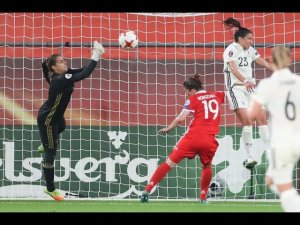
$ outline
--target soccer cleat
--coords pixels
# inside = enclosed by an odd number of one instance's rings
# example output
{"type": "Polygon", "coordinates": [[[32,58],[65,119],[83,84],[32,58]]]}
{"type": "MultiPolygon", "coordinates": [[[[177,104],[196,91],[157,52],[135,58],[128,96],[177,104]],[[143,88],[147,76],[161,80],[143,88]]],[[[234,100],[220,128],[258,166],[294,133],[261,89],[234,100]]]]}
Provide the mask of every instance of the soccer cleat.
{"type": "Polygon", "coordinates": [[[64,200],[64,196],[56,189],[55,190],[51,192],[46,189],[48,188],[45,188],[44,191],[46,194],[50,195],[53,199],[57,201],[61,201],[64,200]]]}
{"type": "Polygon", "coordinates": [[[38,152],[43,153],[45,152],[45,149],[43,145],[41,144],[38,148],[38,152]]]}
{"type": "Polygon", "coordinates": [[[206,200],[202,199],[200,201],[201,204],[208,204],[210,203],[206,200]]]}
{"type": "Polygon", "coordinates": [[[148,203],[149,199],[149,192],[147,191],[145,191],[142,193],[141,200],[140,199],[141,203],[148,203]]]}
{"type": "Polygon", "coordinates": [[[247,158],[247,159],[245,163],[245,167],[247,168],[251,168],[254,167],[257,163],[258,162],[251,157],[247,158]]]}

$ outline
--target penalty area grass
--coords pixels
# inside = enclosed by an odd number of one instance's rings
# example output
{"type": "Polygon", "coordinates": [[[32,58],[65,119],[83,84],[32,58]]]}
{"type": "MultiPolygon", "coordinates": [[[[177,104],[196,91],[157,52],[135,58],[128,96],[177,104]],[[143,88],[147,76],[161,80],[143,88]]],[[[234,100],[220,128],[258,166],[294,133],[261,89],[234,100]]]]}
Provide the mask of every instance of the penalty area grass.
{"type": "Polygon", "coordinates": [[[139,200],[134,201],[123,200],[119,201],[115,200],[110,201],[108,200],[66,200],[59,202],[52,200],[0,200],[0,212],[282,212],[282,210],[279,202],[263,202],[247,201],[243,202],[239,201],[235,202],[225,201],[213,201],[208,204],[202,204],[196,201],[149,201],[149,203],[140,203],[139,200]]]}

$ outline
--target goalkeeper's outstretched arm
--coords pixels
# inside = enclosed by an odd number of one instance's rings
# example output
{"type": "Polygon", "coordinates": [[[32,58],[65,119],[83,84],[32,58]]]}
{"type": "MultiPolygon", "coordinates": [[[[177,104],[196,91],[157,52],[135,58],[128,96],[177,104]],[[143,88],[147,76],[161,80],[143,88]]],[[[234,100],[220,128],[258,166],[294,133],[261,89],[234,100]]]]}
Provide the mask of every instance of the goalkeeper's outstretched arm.
{"type": "Polygon", "coordinates": [[[73,83],[81,80],[91,75],[92,72],[96,66],[101,56],[105,51],[102,45],[97,41],[95,41],[94,44],[93,51],[90,62],[89,61],[88,65],[82,68],[78,69],[73,69],[67,68],[67,64],[60,54],[53,54],[42,63],[43,74],[46,81],[50,84],[53,76],[56,74],[57,75],[64,75],[67,81],[67,83],[73,83]],[[50,76],[49,72],[53,74],[50,76]]]}
{"type": "Polygon", "coordinates": [[[100,58],[100,57],[105,51],[102,45],[102,44],[97,41],[94,42],[94,46],[93,53],[91,59],[87,65],[81,69],[80,68],[78,73],[76,70],[70,71],[72,72],[76,72],[71,76],[70,81],[73,82],[77,82],[86,78],[90,76],[92,72],[95,68],[100,58]]]}

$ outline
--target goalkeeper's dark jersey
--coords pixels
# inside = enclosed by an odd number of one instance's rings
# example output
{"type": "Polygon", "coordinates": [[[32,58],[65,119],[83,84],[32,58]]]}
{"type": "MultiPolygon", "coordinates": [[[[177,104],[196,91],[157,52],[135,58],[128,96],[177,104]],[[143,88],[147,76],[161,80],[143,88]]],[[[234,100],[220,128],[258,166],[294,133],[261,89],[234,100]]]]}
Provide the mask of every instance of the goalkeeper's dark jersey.
{"type": "Polygon", "coordinates": [[[74,83],[89,77],[96,66],[97,62],[93,60],[89,60],[91,61],[84,67],[80,69],[68,69],[67,73],[63,75],[53,74],[49,88],[48,99],[41,107],[39,111],[38,117],[37,119],[39,123],[43,123],[46,125],[54,124],[57,121],[62,118],[64,114],[70,100],[74,87],[74,83]]]}

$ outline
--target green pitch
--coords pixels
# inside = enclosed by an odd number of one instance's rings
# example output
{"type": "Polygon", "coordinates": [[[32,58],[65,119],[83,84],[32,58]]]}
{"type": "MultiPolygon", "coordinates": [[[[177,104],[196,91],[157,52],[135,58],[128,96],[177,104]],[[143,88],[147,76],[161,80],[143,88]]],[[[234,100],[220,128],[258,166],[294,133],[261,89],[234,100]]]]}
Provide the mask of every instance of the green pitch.
{"type": "Polygon", "coordinates": [[[67,200],[60,202],[56,202],[52,200],[0,200],[0,212],[282,212],[282,210],[279,202],[256,202],[252,201],[242,202],[226,202],[228,201],[213,202],[203,205],[198,202],[190,201],[153,201],[143,204],[138,201],[115,201],[91,200],[67,200]]]}

